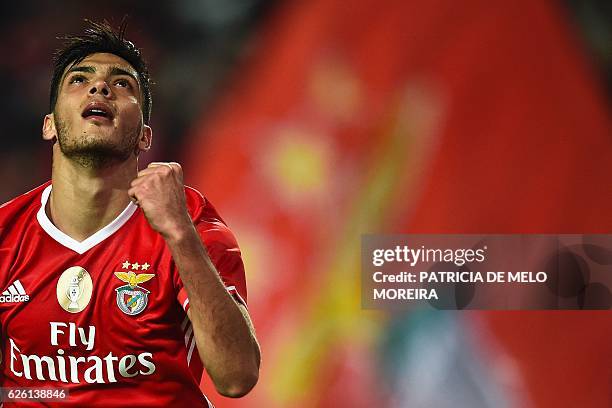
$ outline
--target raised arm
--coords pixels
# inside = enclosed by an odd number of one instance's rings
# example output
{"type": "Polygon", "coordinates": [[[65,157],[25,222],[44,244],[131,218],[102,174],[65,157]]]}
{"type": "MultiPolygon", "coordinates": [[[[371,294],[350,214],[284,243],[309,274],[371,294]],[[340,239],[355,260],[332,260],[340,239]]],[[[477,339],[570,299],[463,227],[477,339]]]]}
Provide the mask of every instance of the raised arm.
{"type": "Polygon", "coordinates": [[[246,308],[235,301],[225,288],[195,228],[187,211],[181,166],[176,163],[153,163],[138,173],[127,194],[140,206],[152,228],[162,235],[170,249],[189,299],[190,306],[188,314],[193,326],[196,343],[201,359],[218,392],[229,397],[240,397],[248,393],[256,384],[259,374],[260,352],[253,327],[246,308]]]}

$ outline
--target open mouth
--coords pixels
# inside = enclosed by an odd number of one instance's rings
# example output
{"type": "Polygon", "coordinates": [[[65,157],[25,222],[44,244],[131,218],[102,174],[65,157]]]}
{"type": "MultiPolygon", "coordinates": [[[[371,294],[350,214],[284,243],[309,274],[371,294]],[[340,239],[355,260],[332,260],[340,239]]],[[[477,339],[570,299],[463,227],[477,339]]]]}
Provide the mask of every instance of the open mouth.
{"type": "Polygon", "coordinates": [[[86,107],[82,113],[82,117],[86,119],[91,118],[104,119],[108,120],[112,120],[114,116],[112,110],[106,105],[102,103],[91,103],[86,107]]]}

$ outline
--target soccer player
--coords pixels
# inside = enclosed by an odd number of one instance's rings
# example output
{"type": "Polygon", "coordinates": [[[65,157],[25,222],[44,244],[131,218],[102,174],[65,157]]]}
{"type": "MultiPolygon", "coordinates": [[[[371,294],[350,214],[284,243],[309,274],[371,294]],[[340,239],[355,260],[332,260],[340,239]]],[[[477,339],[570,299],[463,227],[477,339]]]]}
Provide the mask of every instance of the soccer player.
{"type": "Polygon", "coordinates": [[[193,189],[184,186],[181,166],[176,163],[153,163],[138,172],[138,156],[149,149],[153,138],[150,124],[151,98],[149,75],[139,49],[124,37],[125,23],[116,32],[106,23],[90,23],[82,36],[68,37],[65,46],[56,54],[50,92],[50,113],[44,117],[42,135],[53,147],[52,180],[0,207],[0,318],[2,358],[0,386],[12,388],[32,388],[27,392],[11,393],[21,406],[38,405],[31,399],[45,397],[39,387],[59,388],[70,395],[57,406],[202,407],[213,406],[198,388],[204,367],[219,393],[236,398],[248,393],[258,380],[260,356],[259,348],[246,306],[247,293],[243,265],[235,237],[209,201],[193,189]]]}

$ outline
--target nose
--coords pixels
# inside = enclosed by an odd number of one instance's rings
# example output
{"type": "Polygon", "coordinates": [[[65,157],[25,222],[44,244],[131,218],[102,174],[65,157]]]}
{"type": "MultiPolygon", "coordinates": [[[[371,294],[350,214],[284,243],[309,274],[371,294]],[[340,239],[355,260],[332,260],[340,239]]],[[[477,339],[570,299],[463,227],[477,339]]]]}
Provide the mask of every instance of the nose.
{"type": "Polygon", "coordinates": [[[91,87],[89,91],[90,95],[94,95],[98,93],[101,94],[106,97],[110,96],[111,92],[109,87],[106,82],[102,80],[98,80],[91,85],[91,87]]]}

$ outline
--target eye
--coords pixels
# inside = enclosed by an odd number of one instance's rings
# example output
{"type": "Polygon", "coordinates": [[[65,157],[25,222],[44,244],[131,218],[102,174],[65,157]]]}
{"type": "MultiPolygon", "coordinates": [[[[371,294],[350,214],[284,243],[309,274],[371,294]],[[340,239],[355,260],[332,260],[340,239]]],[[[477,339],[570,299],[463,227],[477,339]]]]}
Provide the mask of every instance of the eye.
{"type": "Polygon", "coordinates": [[[128,80],[126,79],[117,79],[119,80],[115,81],[115,85],[121,87],[125,88],[129,88],[131,86],[128,80]]]}
{"type": "Polygon", "coordinates": [[[77,83],[83,83],[87,80],[86,79],[84,76],[80,75],[74,75],[69,81],[70,84],[77,83]]]}

